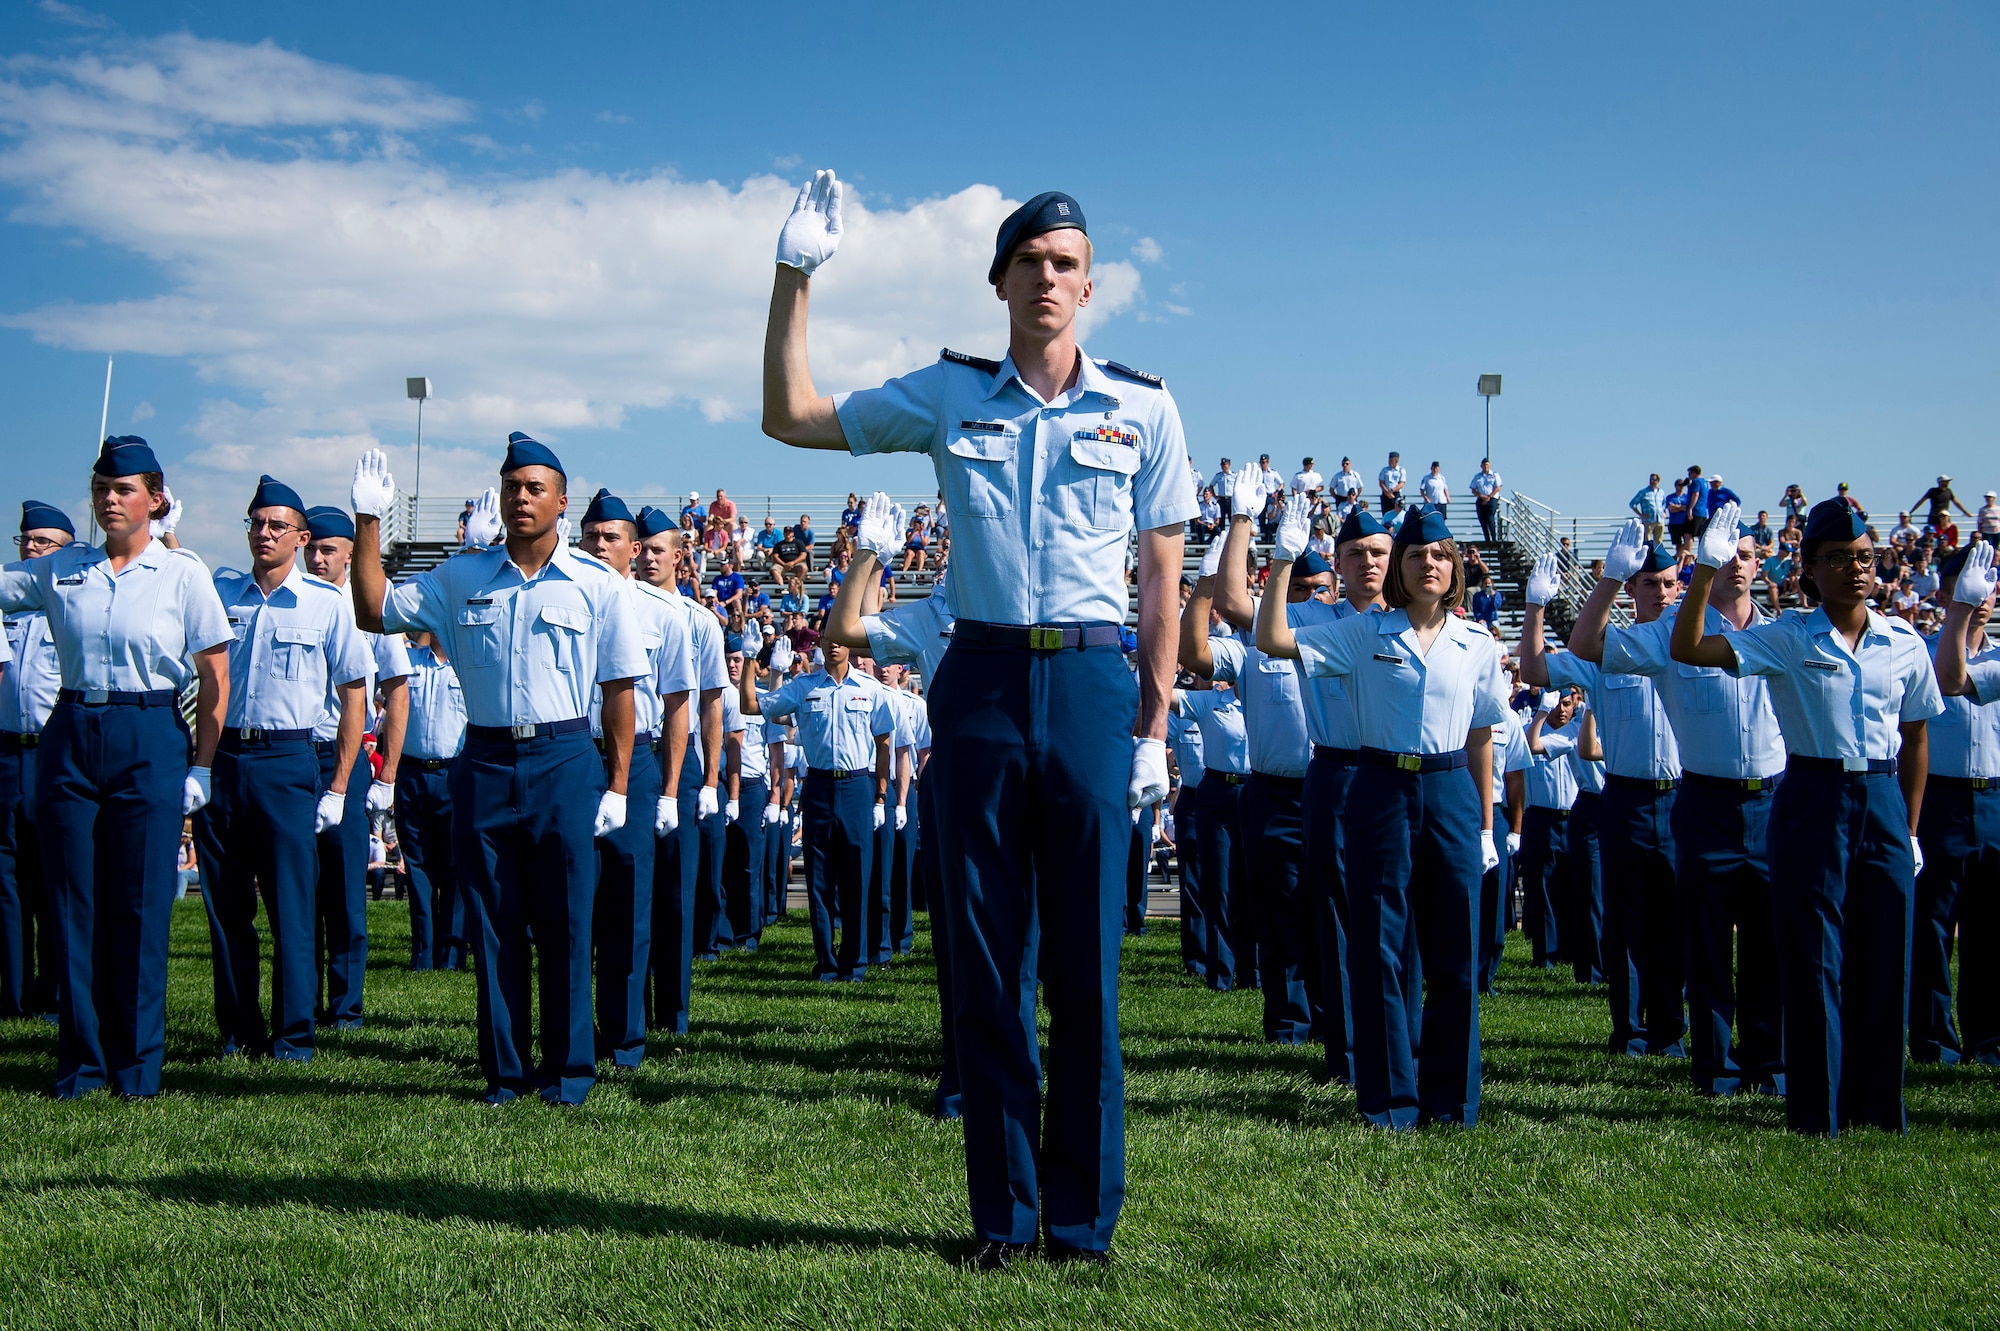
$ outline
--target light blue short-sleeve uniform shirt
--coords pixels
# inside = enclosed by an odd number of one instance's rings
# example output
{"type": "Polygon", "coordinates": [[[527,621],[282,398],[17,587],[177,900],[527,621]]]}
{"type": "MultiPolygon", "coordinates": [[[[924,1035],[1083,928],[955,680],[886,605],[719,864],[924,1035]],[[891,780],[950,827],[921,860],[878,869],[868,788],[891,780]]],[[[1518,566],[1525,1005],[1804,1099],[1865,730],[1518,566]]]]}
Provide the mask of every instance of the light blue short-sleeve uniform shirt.
{"type": "Polygon", "coordinates": [[[404,757],[430,761],[445,760],[455,757],[463,747],[466,719],[462,688],[454,669],[425,646],[408,648],[410,671],[408,676],[409,712],[403,747],[404,757]]]}
{"type": "Polygon", "coordinates": [[[1205,752],[1199,724],[1190,716],[1183,715],[1177,708],[1169,711],[1167,743],[1173,749],[1182,787],[1187,790],[1194,790],[1199,785],[1205,772],[1205,752]]]}
{"type": "Polygon", "coordinates": [[[1210,690],[1176,690],[1175,710],[1195,723],[1200,732],[1204,776],[1209,771],[1246,776],[1250,770],[1247,725],[1241,701],[1234,693],[1210,690]]]}
{"type": "Polygon", "coordinates": [[[726,694],[734,688],[728,677],[724,633],[717,618],[702,605],[677,593],[663,593],[674,598],[680,606],[688,636],[690,665],[696,693],[688,710],[688,731],[691,736],[698,736],[700,727],[699,693],[718,689],[726,694]]]}
{"type": "Polygon", "coordinates": [[[230,687],[225,724],[226,729],[311,730],[320,722],[335,688],[369,678],[373,659],[340,589],[293,566],[268,598],[250,573],[223,572],[214,576],[214,588],[224,608],[232,636],[228,652],[230,687]]]}
{"type": "MultiPolygon", "coordinates": [[[[380,634],[360,631],[372,666],[363,688],[364,708],[364,727],[368,733],[377,733],[378,718],[377,693],[380,681],[409,677],[411,666],[406,639],[400,634],[380,634]]],[[[338,737],[339,699],[330,689],[322,713],[314,728],[313,738],[317,741],[330,741],[338,737]]],[[[353,617],[351,596],[341,588],[342,601],[352,623],[353,617]]]]}
{"type": "Polygon", "coordinates": [[[740,731],[742,736],[739,774],[741,781],[768,779],[770,772],[769,755],[765,721],[761,715],[747,715],[742,712],[740,702],[733,690],[725,690],[722,696],[726,709],[724,725],[725,733],[740,731]]]}
{"type": "Polygon", "coordinates": [[[61,682],[61,667],[56,647],[44,613],[30,612],[6,617],[4,638],[9,662],[0,678],[0,733],[35,734],[43,728],[56,701],[61,682]]]}
{"type": "Polygon", "coordinates": [[[1505,713],[1507,692],[1498,652],[1491,636],[1467,620],[1447,615],[1425,657],[1404,610],[1390,610],[1296,631],[1300,668],[1310,676],[1344,676],[1357,720],[1359,747],[1409,754],[1448,753],[1465,748],[1469,730],[1499,725],[1505,713]]]}
{"type": "Polygon", "coordinates": [[[1580,721],[1573,719],[1568,726],[1557,729],[1544,728],[1542,736],[1543,751],[1540,755],[1530,751],[1531,765],[1526,770],[1525,798],[1528,806],[1561,810],[1572,809],[1580,790],[1574,758],[1580,733],[1580,721]]]}
{"type": "Polygon", "coordinates": [[[853,669],[839,682],[823,669],[796,676],[760,699],[766,717],[774,720],[796,716],[799,739],[809,769],[843,771],[872,769],[875,761],[874,737],[894,734],[897,714],[887,691],[877,681],[853,669]]]}
{"type": "MultiPolygon", "coordinates": [[[[1300,681],[1301,702],[1310,743],[1329,748],[1351,751],[1360,748],[1359,729],[1345,679],[1335,675],[1317,676],[1308,674],[1298,662],[1293,664],[1300,681]]],[[[1287,605],[1288,624],[1296,631],[1305,627],[1338,623],[1364,614],[1344,599],[1330,603],[1314,599],[1287,605]]]]}
{"type": "MultiPolygon", "coordinates": [[[[1928,775],[1958,778],[2000,778],[2000,707],[1992,704],[1993,696],[2000,688],[2000,651],[1987,645],[1979,657],[1972,658],[1967,665],[1975,674],[1975,695],[1942,697],[1945,710],[1928,725],[1928,775]],[[1980,690],[1976,676],[1983,673],[1992,681],[1992,688],[1980,690]]],[[[1941,635],[1927,643],[1934,663],[1941,635]]]]}
{"type": "Polygon", "coordinates": [[[1290,659],[1269,656],[1239,637],[1210,639],[1214,679],[1232,684],[1243,700],[1251,771],[1294,779],[1303,778],[1311,754],[1297,673],[1290,659]]]}
{"type": "Polygon", "coordinates": [[[1724,637],[1736,656],[1738,674],[1766,676],[1789,754],[1844,762],[1853,770],[1865,770],[1867,762],[1895,759],[1901,747],[1899,724],[1938,717],[1944,709],[1926,643],[1909,624],[1871,611],[1857,651],[1852,651],[1820,607],[1807,614],[1786,616],[1724,637]]]}
{"type": "MultiPolygon", "coordinates": [[[[663,713],[662,695],[681,692],[692,687],[692,664],[687,620],[671,596],[645,583],[627,579],[626,586],[648,667],[634,680],[634,736],[660,736],[663,713]]],[[[601,737],[602,691],[593,694],[591,716],[593,734],[601,737]]]]}
{"type": "Polygon", "coordinates": [[[1972,696],[1982,705],[1989,705],[2000,700],[2000,654],[1968,662],[1968,675],[1974,691],[1972,696]]]}
{"type": "Polygon", "coordinates": [[[1474,496],[1482,498],[1492,498],[1502,488],[1502,477],[1496,472],[1480,472],[1474,474],[1469,483],[1468,489],[1474,496]]]}
{"type": "Polygon", "coordinates": [[[231,641],[232,634],[207,568],[191,554],[169,549],[156,540],[114,573],[103,550],[76,542],[36,559],[10,564],[0,572],[0,613],[43,611],[56,646],[62,687],[88,693],[180,690],[192,676],[191,656],[231,641]]]}
{"type": "Polygon", "coordinates": [[[950,644],[950,631],[955,621],[950,604],[935,591],[923,600],[900,604],[875,615],[864,616],[861,623],[867,635],[871,657],[881,663],[914,664],[925,680],[932,680],[950,644]]]}
{"type": "MultiPolygon", "coordinates": [[[[1786,753],[1766,681],[1759,676],[1733,675],[1718,668],[1686,665],[1672,661],[1670,647],[1674,619],[1666,616],[1647,624],[1607,628],[1603,656],[1604,670],[1641,675],[1655,681],[1659,698],[1667,713],[1685,770],[1705,776],[1733,780],[1774,778],[1784,767],[1786,753]]],[[[1708,634],[1733,633],[1735,627],[1711,606],[1704,617],[1708,634]]],[[[1768,621],[1754,608],[1752,626],[1768,621]]]]}
{"type": "Polygon", "coordinates": [[[1493,798],[1496,805],[1504,805],[1506,801],[1505,778],[1509,772],[1528,772],[1534,765],[1534,756],[1526,741],[1525,729],[1517,713],[1508,711],[1493,728],[1492,745],[1493,767],[1493,798]]]}
{"type": "Polygon", "coordinates": [[[596,684],[645,675],[648,663],[625,580],[600,561],[562,545],[530,580],[499,545],[457,555],[389,592],[383,611],[384,627],[393,632],[426,631],[440,639],[460,678],[470,725],[485,727],[513,727],[587,718],[596,684]]]}
{"type": "Polygon", "coordinates": [[[1597,718],[1597,727],[1604,754],[1604,768],[1609,774],[1649,781],[1677,779],[1683,774],[1678,746],[1671,722],[1652,679],[1642,674],[1613,672],[1566,651],[1547,657],[1550,684],[1552,688],[1582,687],[1597,718]]]}
{"type": "Polygon", "coordinates": [[[1126,550],[1131,531],[1178,527],[1198,513],[1178,409],[1155,376],[1135,374],[1080,354],[1075,386],[1046,403],[1024,384],[1010,357],[997,364],[955,354],[877,388],[835,395],[834,401],[851,453],[929,452],[953,520],[951,575],[953,611],[967,620],[1012,624],[1121,623],[1127,618],[1126,550]]]}

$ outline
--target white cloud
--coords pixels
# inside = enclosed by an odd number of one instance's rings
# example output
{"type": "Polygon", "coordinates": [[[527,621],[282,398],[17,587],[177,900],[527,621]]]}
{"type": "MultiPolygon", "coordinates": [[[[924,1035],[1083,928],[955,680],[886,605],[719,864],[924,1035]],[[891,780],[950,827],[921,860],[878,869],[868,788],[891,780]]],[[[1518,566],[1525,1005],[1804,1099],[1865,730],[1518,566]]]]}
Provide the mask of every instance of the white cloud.
{"type": "Polygon", "coordinates": [[[601,123],[614,124],[621,124],[630,123],[632,119],[631,115],[605,110],[598,112],[595,118],[601,123]]]}
{"type": "Polygon", "coordinates": [[[107,16],[56,0],[40,0],[38,7],[42,13],[55,20],[73,26],[91,29],[102,29],[110,26],[111,21],[107,16]]]}
{"type": "Polygon", "coordinates": [[[1150,264],[1157,264],[1163,259],[1163,249],[1155,239],[1149,236],[1144,236],[1134,243],[1132,250],[1133,257],[1140,262],[1150,264]]]}
{"type": "MultiPolygon", "coordinates": [[[[166,281],[161,294],[97,304],[61,302],[0,319],[56,347],[186,358],[202,378],[259,405],[213,402],[194,424],[197,475],[225,489],[284,459],[318,495],[344,480],[358,449],[410,431],[403,376],[428,373],[439,394],[425,409],[426,433],[450,446],[479,441],[480,473],[491,472],[490,442],[518,427],[555,442],[571,427],[619,427],[632,409],[691,405],[712,420],[741,419],[756,409],[774,240],[796,192],[796,182],[761,174],[734,186],[664,174],[614,176],[577,170],[497,177],[426,161],[421,135],[471,119],[471,107],[417,84],[322,63],[263,43],[251,47],[185,36],[111,44],[71,58],[0,61],[0,180],[23,195],[12,220],[74,230],[149,258],[166,281]]],[[[823,391],[874,382],[931,361],[943,345],[998,355],[1005,325],[984,277],[994,228],[1016,202],[978,183],[945,197],[878,211],[850,188],[842,250],[814,279],[813,365],[823,391]]],[[[1140,300],[1139,269],[1121,261],[1099,263],[1083,332],[1140,300]]],[[[450,467],[447,449],[426,448],[425,490],[450,467]]]]}
{"type": "Polygon", "coordinates": [[[129,417],[130,422],[135,425],[153,418],[156,412],[150,401],[140,401],[132,410],[129,417]]]}

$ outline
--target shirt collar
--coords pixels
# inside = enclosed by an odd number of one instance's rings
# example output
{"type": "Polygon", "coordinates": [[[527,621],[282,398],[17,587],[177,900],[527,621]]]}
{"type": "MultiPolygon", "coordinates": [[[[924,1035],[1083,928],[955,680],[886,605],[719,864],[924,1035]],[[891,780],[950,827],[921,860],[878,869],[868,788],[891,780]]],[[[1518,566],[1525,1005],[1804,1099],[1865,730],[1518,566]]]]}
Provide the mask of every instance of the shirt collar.
{"type": "MultiPolygon", "coordinates": [[[[1093,394],[1108,401],[1111,406],[1118,406],[1121,400],[1118,386],[1079,345],[1077,351],[1080,366],[1075,386],[1056,401],[1044,405],[1061,405],[1061,398],[1066,397],[1071,401],[1080,400],[1085,394],[1093,394]]],[[[989,400],[998,394],[1009,383],[1020,379],[1019,371],[1009,351],[991,381],[984,399],[989,400]]],[[[1021,381],[1023,388],[1027,389],[1026,381],[1021,381]]]]}
{"type": "MultiPolygon", "coordinates": [[[[1845,638],[1831,622],[1822,606],[1816,606],[1806,618],[1807,627],[1812,636],[1828,636],[1841,651],[1848,651],[1845,638]]],[[[1867,613],[1867,624],[1862,637],[1864,643],[1872,640],[1878,644],[1890,641],[1891,635],[1887,619],[1876,611],[1870,609],[1867,613]]]]}

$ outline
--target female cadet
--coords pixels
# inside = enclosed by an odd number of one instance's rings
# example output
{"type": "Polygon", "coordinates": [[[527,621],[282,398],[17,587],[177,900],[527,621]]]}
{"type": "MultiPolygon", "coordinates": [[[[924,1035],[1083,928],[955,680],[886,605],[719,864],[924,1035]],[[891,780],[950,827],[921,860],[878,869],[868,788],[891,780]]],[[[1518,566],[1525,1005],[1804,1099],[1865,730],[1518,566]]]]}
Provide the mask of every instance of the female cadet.
{"type": "Polygon", "coordinates": [[[1307,502],[1296,496],[1286,505],[1257,626],[1258,647],[1271,655],[1297,658],[1306,675],[1345,677],[1359,721],[1359,767],[1372,769],[1350,787],[1346,809],[1346,873],[1358,1108],[1372,1124],[1401,1129],[1432,1121],[1469,1126],[1476,1122],[1480,1079],[1475,963],[1481,874],[1498,862],[1492,842],[1492,731],[1505,712],[1505,683],[1491,636],[1450,612],[1464,600],[1463,564],[1443,518],[1427,505],[1414,508],[1397,529],[1384,590],[1389,611],[1294,631],[1281,614],[1292,566],[1310,536],[1307,502]],[[1427,984],[1421,1023],[1424,1057],[1419,1068],[1402,988],[1404,937],[1413,928],[1427,984]]]}
{"type": "Polygon", "coordinates": [[[1944,710],[1924,641],[1908,625],[1870,611],[1874,550],[1861,515],[1837,498],[1814,506],[1803,537],[1803,575],[1820,604],[1814,611],[1723,634],[1708,634],[1705,611],[1716,569],[1737,556],[1737,505],[1726,503],[1697,544],[1698,566],[1672,636],[1672,656],[1679,663],[1767,677],[1789,758],[1771,807],[1770,841],[1786,850],[1772,865],[1772,888],[1783,1017],[1788,1123],[1795,1131],[1831,1134],[1856,1123],[1902,1132],[1906,1125],[1902,1095],[1914,880],[1919,865],[1915,837],[1928,760],[1927,721],[1944,710]]]}
{"type": "Polygon", "coordinates": [[[208,573],[198,560],[169,550],[151,537],[148,520],[165,512],[162,469],[143,438],[125,436],[107,439],[93,468],[90,496],[104,546],[75,543],[0,573],[0,611],[44,611],[62,665],[62,687],[40,744],[36,798],[57,943],[59,1034],[55,1095],[66,1100],[107,1084],[126,1097],[148,1097],[159,1091],[163,1049],[168,930],[182,817],[204,805],[227,698],[226,646],[232,635],[208,573]],[[198,685],[194,767],[189,767],[187,730],[176,702],[191,663],[198,685]]]}
{"type": "MultiPolygon", "coordinates": [[[[1249,780],[1248,729],[1239,696],[1223,682],[1208,688],[1174,690],[1172,711],[1196,722],[1202,736],[1206,768],[1195,810],[1200,823],[1200,879],[1204,977],[1209,987],[1219,992],[1257,985],[1256,946],[1252,913],[1247,907],[1249,889],[1239,815],[1242,792],[1249,780]]],[[[1183,639],[1190,631],[1201,635],[1209,618],[1209,600],[1200,594],[1199,589],[1183,612],[1183,639]]]]}
{"type": "Polygon", "coordinates": [[[1542,695],[1527,734],[1532,763],[1525,776],[1521,871],[1523,887],[1522,926],[1531,946],[1531,962],[1538,969],[1555,969],[1571,927],[1563,911],[1571,898],[1573,869],[1568,842],[1569,824],[1578,794],[1577,765],[1570,761],[1581,728],[1571,729],[1581,703],[1580,691],[1565,690],[1542,695]]]}

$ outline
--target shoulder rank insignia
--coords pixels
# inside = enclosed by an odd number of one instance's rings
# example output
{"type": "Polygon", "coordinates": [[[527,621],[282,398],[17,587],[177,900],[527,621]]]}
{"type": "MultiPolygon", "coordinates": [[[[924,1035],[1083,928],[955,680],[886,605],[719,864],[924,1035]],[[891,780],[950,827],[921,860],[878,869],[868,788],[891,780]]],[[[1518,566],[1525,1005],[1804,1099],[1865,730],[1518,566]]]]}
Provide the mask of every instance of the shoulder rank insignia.
{"type": "Polygon", "coordinates": [[[1103,368],[1141,382],[1157,387],[1163,387],[1163,376],[1134,369],[1113,360],[1107,360],[1102,363],[1103,368]]]}
{"type": "Polygon", "coordinates": [[[1001,361],[979,357],[953,350],[945,347],[940,353],[941,359],[961,364],[984,371],[990,374],[998,373],[1002,365],[1001,361]]]}
{"type": "Polygon", "coordinates": [[[1108,423],[1100,425],[1093,429],[1075,431],[1072,438],[1076,441],[1101,441],[1135,448],[1139,446],[1139,436],[1134,432],[1108,423]]]}

